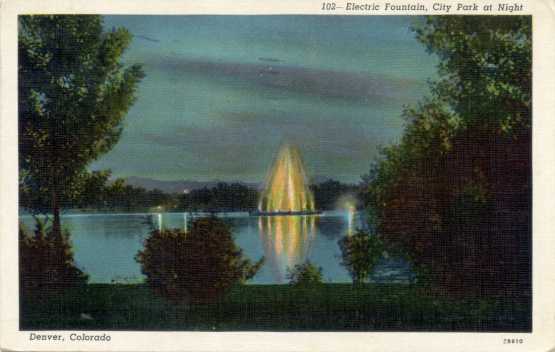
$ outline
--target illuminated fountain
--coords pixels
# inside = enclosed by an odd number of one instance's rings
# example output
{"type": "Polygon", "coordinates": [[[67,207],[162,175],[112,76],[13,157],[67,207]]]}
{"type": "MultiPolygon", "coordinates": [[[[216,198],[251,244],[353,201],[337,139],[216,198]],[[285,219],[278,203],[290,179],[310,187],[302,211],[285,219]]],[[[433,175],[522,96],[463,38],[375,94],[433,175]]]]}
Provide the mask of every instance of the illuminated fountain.
{"type": "Polygon", "coordinates": [[[314,197],[309,187],[306,174],[299,150],[290,144],[283,144],[280,149],[268,173],[256,212],[251,212],[251,215],[261,216],[258,220],[259,233],[264,245],[265,256],[268,260],[274,276],[274,280],[280,283],[285,282],[288,269],[292,268],[297,264],[303,263],[309,255],[311,245],[315,236],[317,217],[309,216],[321,213],[315,209],[314,197]]]}
{"type": "Polygon", "coordinates": [[[250,213],[253,215],[271,216],[275,215],[307,215],[321,213],[315,209],[313,194],[308,185],[307,178],[299,150],[295,147],[285,143],[281,148],[266,178],[265,187],[260,199],[257,212],[250,213]]]}

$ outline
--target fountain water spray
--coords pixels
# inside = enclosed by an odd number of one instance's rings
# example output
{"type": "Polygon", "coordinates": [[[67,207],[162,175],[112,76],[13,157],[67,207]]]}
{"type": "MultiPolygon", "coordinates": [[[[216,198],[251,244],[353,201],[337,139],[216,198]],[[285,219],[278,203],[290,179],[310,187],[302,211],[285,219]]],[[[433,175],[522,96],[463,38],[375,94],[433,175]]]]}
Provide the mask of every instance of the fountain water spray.
{"type": "Polygon", "coordinates": [[[315,210],[314,197],[308,185],[307,178],[303,163],[298,148],[288,144],[284,144],[280,149],[278,154],[267,176],[264,190],[259,201],[258,212],[254,215],[282,215],[293,214],[298,215],[319,213],[315,210]]]}

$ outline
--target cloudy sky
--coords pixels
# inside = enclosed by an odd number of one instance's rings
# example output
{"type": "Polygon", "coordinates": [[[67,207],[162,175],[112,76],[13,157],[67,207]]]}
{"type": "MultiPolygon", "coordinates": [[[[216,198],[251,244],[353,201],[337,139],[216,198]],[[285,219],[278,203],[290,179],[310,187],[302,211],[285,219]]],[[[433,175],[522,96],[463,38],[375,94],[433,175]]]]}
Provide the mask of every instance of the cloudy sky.
{"type": "Polygon", "coordinates": [[[146,76],[139,88],[137,101],[126,117],[123,136],[115,148],[92,165],[92,169],[111,168],[115,177],[141,176],[162,180],[212,180],[261,182],[281,142],[288,141],[300,147],[309,175],[331,177],[347,182],[357,182],[367,170],[379,146],[394,142],[402,131],[401,107],[416,102],[427,93],[426,80],[434,75],[436,62],[415,39],[409,27],[415,17],[369,16],[344,17],[340,16],[109,16],[105,18],[106,28],[125,26],[135,37],[124,58],[126,63],[142,63],[146,76]]]}

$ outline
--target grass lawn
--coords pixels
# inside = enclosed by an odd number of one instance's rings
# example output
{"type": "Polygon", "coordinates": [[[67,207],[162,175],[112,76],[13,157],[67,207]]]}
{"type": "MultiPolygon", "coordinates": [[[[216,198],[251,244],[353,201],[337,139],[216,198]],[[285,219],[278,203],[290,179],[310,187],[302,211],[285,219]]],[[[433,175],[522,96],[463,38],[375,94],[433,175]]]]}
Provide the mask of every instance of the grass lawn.
{"type": "Polygon", "coordinates": [[[79,329],[96,330],[176,330],[223,331],[241,330],[258,331],[446,331],[531,331],[530,315],[531,307],[528,300],[489,299],[485,300],[461,300],[441,298],[423,294],[418,288],[399,284],[369,284],[356,288],[349,284],[324,284],[318,287],[304,289],[281,285],[247,285],[235,287],[228,295],[216,303],[192,306],[174,304],[152,294],[149,288],[143,285],[129,285],[89,284],[85,288],[68,291],[62,295],[43,302],[22,300],[20,326],[22,330],[58,329],[75,330],[79,329]]]}

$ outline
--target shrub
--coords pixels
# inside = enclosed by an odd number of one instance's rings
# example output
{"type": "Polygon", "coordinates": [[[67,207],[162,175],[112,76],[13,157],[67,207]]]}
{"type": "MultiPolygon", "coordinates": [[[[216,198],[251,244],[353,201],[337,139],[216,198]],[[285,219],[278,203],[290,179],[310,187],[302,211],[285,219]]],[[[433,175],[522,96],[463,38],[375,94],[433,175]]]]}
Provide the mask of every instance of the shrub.
{"type": "Polygon", "coordinates": [[[221,296],[232,286],[237,283],[241,283],[253,277],[263,264],[263,258],[254,264],[242,255],[242,250],[235,245],[230,228],[226,223],[219,219],[213,217],[194,220],[187,232],[178,229],[168,230],[154,230],[145,241],[144,249],[137,254],[136,259],[141,265],[148,285],[157,293],[173,301],[182,301],[196,303],[210,302],[221,296]]]}
{"type": "Polygon", "coordinates": [[[369,233],[361,230],[359,230],[353,235],[344,237],[338,241],[342,254],[342,260],[341,264],[347,269],[355,285],[364,282],[368,277],[379,260],[382,256],[383,250],[383,246],[380,240],[375,236],[370,235],[369,233]]]}
{"type": "Polygon", "coordinates": [[[288,275],[289,283],[294,286],[307,286],[321,284],[323,280],[322,279],[322,268],[314,265],[309,261],[302,264],[295,265],[292,269],[288,269],[288,275]]]}
{"type": "Polygon", "coordinates": [[[23,297],[48,296],[59,293],[66,289],[86,284],[88,276],[75,266],[69,239],[70,235],[67,230],[57,235],[42,222],[38,219],[35,226],[34,234],[29,234],[24,227],[20,225],[19,236],[19,266],[20,292],[23,297]]]}

